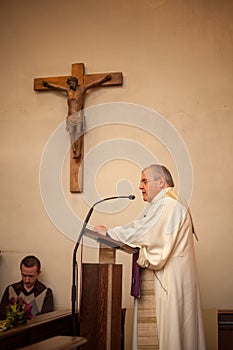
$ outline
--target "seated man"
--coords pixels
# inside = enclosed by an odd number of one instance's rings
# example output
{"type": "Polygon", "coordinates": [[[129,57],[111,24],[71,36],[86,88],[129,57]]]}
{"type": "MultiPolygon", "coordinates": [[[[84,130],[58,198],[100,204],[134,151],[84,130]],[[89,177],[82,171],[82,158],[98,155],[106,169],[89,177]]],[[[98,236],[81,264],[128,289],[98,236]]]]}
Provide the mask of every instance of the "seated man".
{"type": "Polygon", "coordinates": [[[20,267],[22,279],[21,281],[8,286],[5,290],[0,305],[0,319],[5,319],[6,308],[9,302],[9,298],[21,296],[28,304],[32,304],[32,311],[33,316],[40,314],[46,313],[54,310],[53,305],[53,294],[51,289],[46,287],[44,284],[38,281],[38,277],[41,272],[41,264],[38,258],[34,256],[27,256],[20,262],[20,267]]]}

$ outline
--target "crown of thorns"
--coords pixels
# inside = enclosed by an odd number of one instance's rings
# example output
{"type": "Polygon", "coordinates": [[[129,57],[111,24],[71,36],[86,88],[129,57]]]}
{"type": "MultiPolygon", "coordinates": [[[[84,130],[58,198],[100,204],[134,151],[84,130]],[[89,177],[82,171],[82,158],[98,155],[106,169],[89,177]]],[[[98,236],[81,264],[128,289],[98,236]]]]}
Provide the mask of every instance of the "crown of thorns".
{"type": "Polygon", "coordinates": [[[75,77],[70,77],[67,79],[67,83],[68,83],[73,81],[77,83],[78,81],[79,80],[75,77]]]}

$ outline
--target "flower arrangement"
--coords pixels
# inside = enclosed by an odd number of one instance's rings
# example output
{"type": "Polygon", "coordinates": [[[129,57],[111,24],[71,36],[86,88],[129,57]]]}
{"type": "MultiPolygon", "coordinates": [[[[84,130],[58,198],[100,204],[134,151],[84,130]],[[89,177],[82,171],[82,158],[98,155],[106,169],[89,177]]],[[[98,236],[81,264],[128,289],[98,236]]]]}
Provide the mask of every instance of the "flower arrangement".
{"type": "Polygon", "coordinates": [[[31,312],[32,306],[31,304],[27,304],[23,298],[21,297],[16,297],[18,298],[12,297],[14,298],[9,299],[9,303],[6,310],[6,316],[5,320],[0,321],[0,331],[3,331],[15,326],[18,324],[26,323],[28,319],[29,321],[33,316],[31,312]]]}

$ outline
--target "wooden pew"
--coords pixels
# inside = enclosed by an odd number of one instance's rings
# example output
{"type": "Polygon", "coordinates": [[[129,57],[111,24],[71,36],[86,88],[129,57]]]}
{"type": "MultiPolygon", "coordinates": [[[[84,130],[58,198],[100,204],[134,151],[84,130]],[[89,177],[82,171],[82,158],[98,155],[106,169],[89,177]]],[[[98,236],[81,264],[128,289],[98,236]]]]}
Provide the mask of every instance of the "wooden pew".
{"type": "Polygon", "coordinates": [[[0,332],[0,349],[9,350],[13,350],[18,349],[25,346],[59,335],[70,336],[72,332],[72,318],[70,310],[61,310],[47,313],[42,315],[35,316],[34,318],[23,325],[19,325],[13,328],[3,332],[0,332]]]}
{"type": "Polygon", "coordinates": [[[78,347],[86,343],[87,341],[86,339],[82,337],[64,336],[56,336],[45,340],[19,349],[24,350],[74,350],[78,347]]]}

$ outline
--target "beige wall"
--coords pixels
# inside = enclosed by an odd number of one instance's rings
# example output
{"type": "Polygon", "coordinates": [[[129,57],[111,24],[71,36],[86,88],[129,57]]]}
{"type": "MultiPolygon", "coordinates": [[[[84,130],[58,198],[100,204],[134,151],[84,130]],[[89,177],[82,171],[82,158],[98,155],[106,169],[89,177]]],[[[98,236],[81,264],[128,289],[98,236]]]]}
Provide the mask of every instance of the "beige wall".
{"type": "MultiPolygon", "coordinates": [[[[0,153],[1,169],[1,193],[0,294],[6,285],[20,278],[18,268],[21,258],[30,253],[35,254],[41,259],[43,267],[42,280],[53,288],[57,308],[70,306],[71,266],[74,239],[92,202],[84,202],[90,186],[94,181],[100,198],[116,194],[116,184],[124,178],[138,198],[115,215],[106,214],[96,210],[89,224],[103,223],[112,226],[127,222],[141,213],[144,207],[137,188],[141,168],[131,160],[143,157],[133,146],[132,153],[123,154],[117,160],[112,140],[118,138],[127,139],[145,147],[145,157],[150,152],[173,171],[175,178],[179,183],[179,173],[176,162],[165,147],[155,136],[144,129],[137,128],[137,121],[130,116],[130,126],[123,125],[116,116],[115,125],[102,125],[101,117],[97,128],[88,131],[85,139],[86,155],[105,141],[110,142],[105,150],[109,158],[107,164],[99,164],[100,169],[92,174],[88,162],[88,173],[84,173],[84,192],[80,194],[69,194],[69,159],[65,160],[61,170],[64,195],[68,204],[78,219],[70,222],[70,233],[62,232],[59,225],[51,220],[43,205],[39,184],[40,164],[45,147],[56,129],[65,118],[67,110],[65,97],[55,93],[36,93],[33,89],[33,78],[40,77],[70,75],[71,63],[84,62],[88,73],[123,71],[124,83],[122,87],[99,89],[86,98],[86,107],[106,103],[121,102],[139,105],[159,113],[171,123],[186,145],[190,157],[194,175],[191,207],[199,237],[196,249],[200,280],[203,309],[232,308],[232,182],[230,178],[233,170],[231,150],[233,145],[232,130],[232,24],[233,2],[225,0],[169,0],[103,0],[99,1],[87,0],[8,0],[1,3],[0,23],[1,67],[0,153]],[[113,151],[112,158],[106,151],[113,151]]],[[[130,257],[119,254],[118,260],[125,262],[123,306],[132,307],[132,300],[129,296],[130,257]]],[[[156,124],[146,114],[142,116],[145,128],[156,132],[156,124]]],[[[96,261],[96,249],[85,248],[84,257],[85,261],[96,261]]],[[[62,139],[69,140],[65,128],[62,139]]],[[[169,132],[165,136],[168,142],[171,136],[169,132]]],[[[55,212],[58,203],[54,201],[55,212]]],[[[215,349],[211,344],[208,349],[215,349]]],[[[64,221],[68,219],[64,213],[64,221]]]]}

